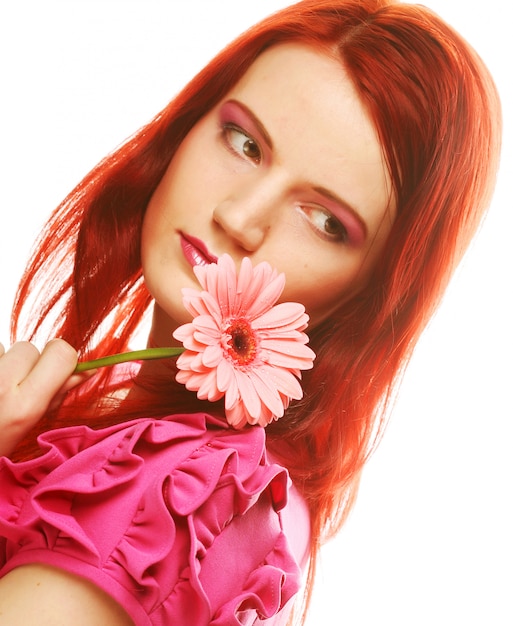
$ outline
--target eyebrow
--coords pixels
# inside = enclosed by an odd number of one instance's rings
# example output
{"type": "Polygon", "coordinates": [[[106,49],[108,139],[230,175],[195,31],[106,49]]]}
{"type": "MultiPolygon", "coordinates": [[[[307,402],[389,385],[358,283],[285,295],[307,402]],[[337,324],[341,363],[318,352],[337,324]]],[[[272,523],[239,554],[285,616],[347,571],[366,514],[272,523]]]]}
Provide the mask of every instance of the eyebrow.
{"type": "Polygon", "coordinates": [[[226,104],[231,104],[236,106],[242,110],[247,117],[249,117],[256,129],[262,137],[267,146],[272,150],[274,146],[271,138],[263,123],[259,119],[248,107],[241,102],[235,99],[230,99],[232,100],[228,100],[226,104]]]}
{"type": "Polygon", "coordinates": [[[367,225],[361,216],[357,209],[356,209],[347,202],[330,190],[321,186],[313,186],[313,190],[323,196],[340,206],[345,211],[351,215],[359,225],[362,231],[364,239],[367,237],[368,232],[367,225]]]}
{"type": "MultiPolygon", "coordinates": [[[[350,214],[362,231],[364,241],[368,234],[368,227],[358,211],[346,201],[329,189],[321,186],[316,186],[312,185],[312,190],[341,207],[342,210],[350,214]]],[[[225,103],[239,108],[250,120],[270,150],[273,150],[273,142],[266,128],[262,122],[251,109],[237,99],[230,99],[225,103]]]]}

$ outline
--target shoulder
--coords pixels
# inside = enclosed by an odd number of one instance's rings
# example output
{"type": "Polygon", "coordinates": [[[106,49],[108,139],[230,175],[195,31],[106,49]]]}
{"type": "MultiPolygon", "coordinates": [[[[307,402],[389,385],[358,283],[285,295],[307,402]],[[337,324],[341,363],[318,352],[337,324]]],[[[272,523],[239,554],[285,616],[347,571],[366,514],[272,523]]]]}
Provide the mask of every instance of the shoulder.
{"type": "MultiPolygon", "coordinates": [[[[187,623],[194,606],[193,624],[207,624],[213,615],[220,623],[231,623],[241,610],[268,618],[278,613],[301,588],[300,566],[308,547],[308,520],[304,503],[292,487],[286,469],[267,458],[264,431],[259,427],[236,432],[216,418],[203,414],[186,414],[157,419],[141,419],[95,431],[83,426],[51,431],[40,438],[43,454],[33,461],[19,464],[8,463],[0,474],[0,532],[6,539],[10,556],[5,566],[4,597],[14,576],[31,573],[41,574],[41,570],[28,570],[37,550],[38,560],[87,578],[98,590],[93,603],[102,611],[124,606],[138,625],[141,615],[172,624],[187,623]],[[34,533],[22,520],[37,519],[39,532],[34,533]],[[110,606],[99,603],[105,592],[114,599],[110,606]],[[59,537],[59,544],[49,549],[47,537],[59,537]],[[297,512],[301,511],[302,524],[298,525],[297,512]],[[141,573],[150,571],[155,575],[148,577],[141,573]]],[[[46,569],[47,598],[68,594],[60,572],[46,569]]],[[[98,618],[95,623],[124,624],[122,615],[112,619],[98,618]]],[[[36,584],[33,578],[20,585],[20,594],[36,584]]],[[[34,623],[25,612],[25,623],[34,623]]]]}
{"type": "Polygon", "coordinates": [[[84,578],[46,564],[28,564],[14,569],[0,579],[0,613],[3,623],[7,623],[11,626],[19,626],[43,624],[51,624],[55,626],[67,626],[71,624],[78,626],[95,626],[99,624],[109,624],[109,626],[133,626],[133,622],[125,612],[123,608],[101,589],[84,578]]]}

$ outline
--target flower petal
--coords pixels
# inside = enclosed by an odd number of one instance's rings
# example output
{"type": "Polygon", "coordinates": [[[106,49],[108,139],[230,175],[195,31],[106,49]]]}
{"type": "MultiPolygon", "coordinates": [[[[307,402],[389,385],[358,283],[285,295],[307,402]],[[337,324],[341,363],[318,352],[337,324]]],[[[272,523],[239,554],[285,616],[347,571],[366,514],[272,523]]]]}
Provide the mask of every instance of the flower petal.
{"type": "Polygon", "coordinates": [[[279,393],[271,378],[267,374],[267,369],[261,368],[254,368],[252,375],[253,382],[262,402],[273,415],[277,417],[282,417],[284,412],[284,406],[279,393]]]}
{"type": "Polygon", "coordinates": [[[208,314],[203,314],[195,317],[192,324],[196,330],[207,332],[219,335],[220,332],[219,327],[212,315],[208,314]]]}
{"type": "Polygon", "coordinates": [[[234,367],[234,372],[238,390],[242,401],[244,404],[246,410],[251,417],[258,419],[261,411],[261,400],[252,382],[251,376],[247,375],[248,374],[234,367]]]}
{"type": "Polygon", "coordinates": [[[218,367],[223,360],[223,352],[219,345],[210,345],[212,346],[207,346],[202,354],[202,362],[204,366],[210,368],[214,368],[218,367]]]}
{"type": "MultiPolygon", "coordinates": [[[[219,345],[219,338],[206,333],[201,332],[197,331],[194,334],[194,339],[199,346],[206,347],[210,346],[219,345]]],[[[191,349],[193,348],[188,348],[191,349]]]]}
{"type": "Polygon", "coordinates": [[[292,399],[296,399],[297,400],[302,398],[303,394],[301,386],[299,382],[295,376],[287,370],[280,367],[269,367],[267,372],[279,392],[292,399]]]}
{"type": "Polygon", "coordinates": [[[194,329],[193,323],[187,323],[181,326],[180,326],[173,332],[172,336],[179,341],[183,342],[186,339],[192,336],[194,329]]]}
{"type": "Polygon", "coordinates": [[[252,322],[252,326],[256,329],[274,329],[278,327],[289,326],[298,329],[304,324],[303,317],[306,313],[303,305],[296,303],[285,302],[276,305],[266,312],[262,313],[252,322]]]}
{"type": "Polygon", "coordinates": [[[218,301],[214,297],[213,295],[206,291],[201,292],[202,300],[208,315],[211,315],[217,325],[220,326],[222,323],[223,317],[221,313],[218,301]]]}
{"type": "Polygon", "coordinates": [[[248,287],[241,291],[241,306],[240,313],[253,320],[258,314],[258,309],[255,308],[255,302],[258,300],[266,286],[273,283],[276,290],[276,297],[270,304],[271,307],[281,294],[285,283],[285,278],[283,274],[278,275],[276,271],[272,269],[268,263],[262,262],[253,269],[253,276],[252,281],[248,287]]]}
{"type": "Polygon", "coordinates": [[[186,350],[177,360],[178,372],[175,379],[186,385],[187,389],[197,392],[198,398],[216,401],[224,395],[227,422],[238,429],[248,424],[266,425],[273,420],[281,417],[292,399],[302,398],[302,390],[299,382],[301,371],[312,367],[315,354],[307,345],[308,338],[304,332],[309,319],[302,305],[297,303],[276,303],[283,291],[285,278],[264,261],[253,267],[249,258],[242,259],[238,276],[233,259],[227,255],[222,255],[216,264],[195,267],[194,271],[203,291],[183,289],[184,306],[194,317],[193,322],[177,328],[172,335],[184,344],[186,350]],[[251,335],[252,349],[243,351],[244,328],[251,335]]]}
{"type": "Polygon", "coordinates": [[[232,408],[226,410],[226,416],[228,423],[236,429],[240,429],[249,424],[255,423],[253,419],[248,414],[246,410],[242,401],[238,401],[232,408]]]}
{"type": "Polygon", "coordinates": [[[288,339],[283,340],[279,339],[270,339],[261,341],[261,347],[265,354],[265,360],[274,365],[287,368],[311,369],[315,355],[311,349],[302,343],[295,342],[288,339]]]}
{"type": "Polygon", "coordinates": [[[200,385],[197,392],[197,397],[201,400],[208,400],[212,402],[220,399],[223,395],[217,388],[215,384],[215,370],[210,370],[208,374],[204,375],[200,385]]]}
{"type": "Polygon", "coordinates": [[[267,311],[274,305],[280,296],[283,290],[285,282],[285,278],[282,273],[274,278],[271,282],[264,286],[252,304],[248,308],[247,315],[252,321],[267,311]]]}
{"type": "Polygon", "coordinates": [[[237,282],[235,266],[233,260],[226,254],[219,259],[217,268],[218,272],[217,274],[216,295],[221,313],[222,317],[225,319],[235,314],[233,309],[237,309],[237,297],[236,288],[237,282]]]}
{"type": "Polygon", "coordinates": [[[271,412],[267,407],[263,407],[262,413],[261,414],[258,420],[257,424],[264,427],[266,426],[273,421],[279,419],[280,415],[276,415],[271,412]]]}
{"type": "Polygon", "coordinates": [[[233,367],[225,361],[222,361],[218,370],[222,367],[224,371],[224,375],[222,381],[218,375],[217,381],[217,388],[225,393],[225,408],[232,408],[240,399],[240,394],[235,374],[235,371],[233,367]]]}

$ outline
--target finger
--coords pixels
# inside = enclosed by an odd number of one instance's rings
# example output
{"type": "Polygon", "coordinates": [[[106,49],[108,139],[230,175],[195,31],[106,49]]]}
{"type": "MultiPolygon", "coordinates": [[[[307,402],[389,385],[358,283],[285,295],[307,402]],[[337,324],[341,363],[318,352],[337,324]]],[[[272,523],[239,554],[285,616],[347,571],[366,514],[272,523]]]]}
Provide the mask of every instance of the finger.
{"type": "Polygon", "coordinates": [[[46,346],[37,361],[24,379],[19,384],[20,393],[35,399],[46,408],[72,374],[76,366],[77,360],[77,353],[68,343],[60,339],[50,341],[46,346]]]}
{"type": "Polygon", "coordinates": [[[68,378],[58,391],[58,395],[62,398],[71,390],[80,385],[85,383],[91,378],[96,375],[99,369],[94,369],[75,374],[68,378]]]}
{"type": "Polygon", "coordinates": [[[4,345],[0,342],[0,357],[4,355],[5,351],[4,345]]]}
{"type": "Polygon", "coordinates": [[[0,372],[3,386],[14,386],[20,384],[38,361],[40,357],[38,349],[32,344],[28,342],[17,342],[6,352],[2,356],[0,363],[0,372]]]}
{"type": "Polygon", "coordinates": [[[97,369],[89,370],[75,374],[68,378],[62,387],[61,386],[60,392],[65,393],[78,386],[86,382],[91,378],[96,375],[99,370],[97,369]]]}
{"type": "Polygon", "coordinates": [[[68,378],[64,384],[53,398],[48,408],[51,410],[56,409],[63,401],[67,393],[76,387],[87,382],[91,378],[97,374],[98,369],[84,371],[78,374],[74,374],[69,378],[68,378]]]}

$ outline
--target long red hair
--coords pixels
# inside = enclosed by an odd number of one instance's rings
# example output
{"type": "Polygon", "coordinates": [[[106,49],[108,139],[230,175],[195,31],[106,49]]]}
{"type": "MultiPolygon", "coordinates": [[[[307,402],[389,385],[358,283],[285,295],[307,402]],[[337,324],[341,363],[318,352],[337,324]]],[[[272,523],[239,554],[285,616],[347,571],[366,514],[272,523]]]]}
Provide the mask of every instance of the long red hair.
{"type": "MultiPolygon", "coordinates": [[[[299,41],[322,49],[337,50],[377,128],[394,187],[398,213],[386,247],[365,289],[309,334],[317,356],[315,368],[304,377],[304,400],[290,407],[286,417],[268,427],[269,443],[280,453],[295,482],[309,503],[313,528],[312,557],[322,541],[339,529],[355,497],[361,470],[382,431],[388,403],[424,327],[438,305],[450,277],[480,223],[491,194],[497,166],[500,140],[500,107],[493,82],[478,56],[459,35],[426,8],[380,0],[304,0],[267,18],[237,39],[208,64],[159,115],[92,170],[55,211],[39,240],[20,285],[13,314],[12,339],[60,336],[70,342],[84,359],[125,350],[151,300],[141,278],[140,234],[145,208],[179,144],[196,122],[226,94],[264,49],[284,41],[299,41]],[[284,440],[293,446],[277,445],[284,440]]],[[[196,406],[195,398],[175,392],[145,407],[146,415],[196,406]]],[[[82,393],[82,414],[95,425],[113,420],[93,407],[98,385],[82,393]]],[[[34,453],[29,439],[19,448],[19,455],[34,453]]],[[[133,409],[120,407],[115,420],[125,419],[133,409]]],[[[44,427],[58,423],[47,418],[44,427]]]]}

